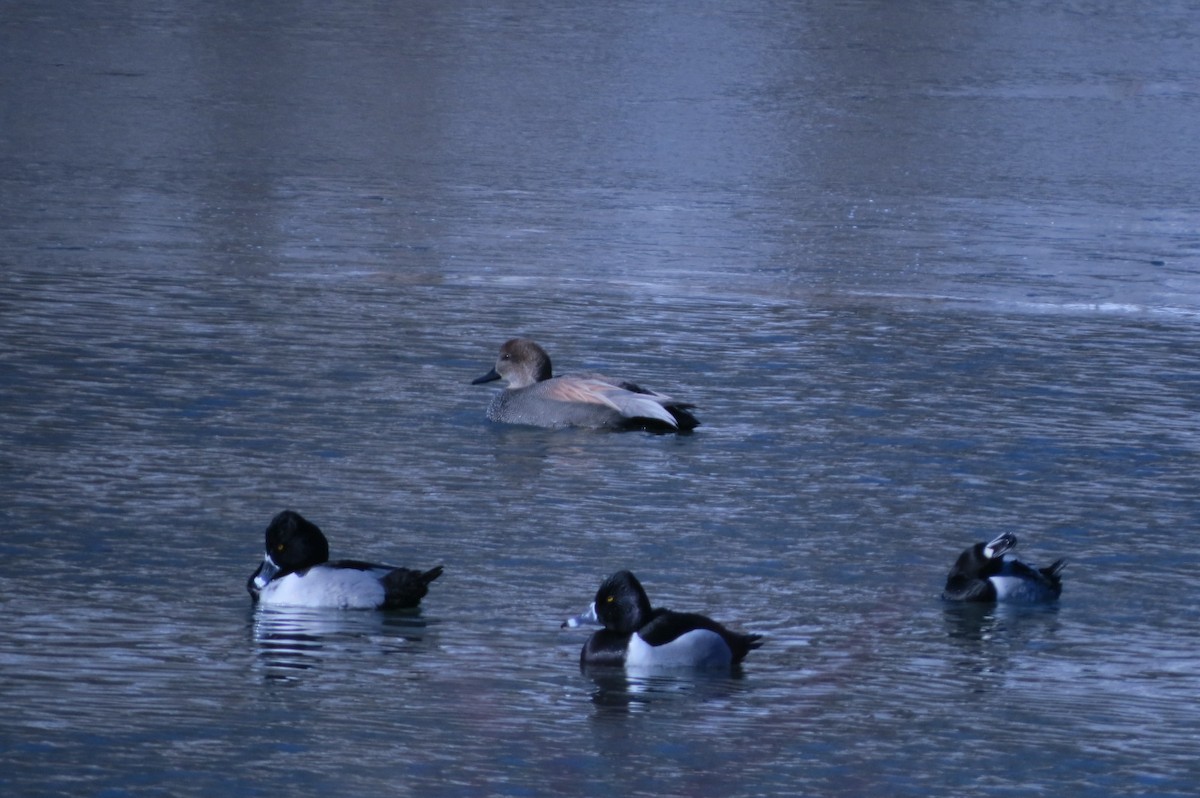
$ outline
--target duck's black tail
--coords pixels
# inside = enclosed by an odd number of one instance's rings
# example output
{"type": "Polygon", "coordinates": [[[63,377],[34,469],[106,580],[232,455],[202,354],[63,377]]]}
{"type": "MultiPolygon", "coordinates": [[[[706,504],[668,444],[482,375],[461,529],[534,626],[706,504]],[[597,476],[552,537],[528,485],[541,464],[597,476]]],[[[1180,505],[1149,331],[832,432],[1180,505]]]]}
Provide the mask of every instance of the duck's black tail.
{"type": "Polygon", "coordinates": [[[1060,558],[1048,566],[1038,569],[1042,574],[1054,584],[1058,585],[1061,581],[1061,575],[1067,564],[1066,559],[1060,558]]]}
{"type": "Polygon", "coordinates": [[[700,421],[689,411],[695,407],[690,404],[672,404],[664,407],[670,413],[677,423],[679,431],[688,431],[700,426],[700,421]]]}
{"type": "Polygon", "coordinates": [[[403,609],[416,607],[428,591],[428,585],[443,574],[443,566],[439,565],[425,572],[404,568],[396,568],[381,579],[385,589],[385,599],[382,609],[403,609]]]}
{"type": "Polygon", "coordinates": [[[750,651],[758,648],[763,645],[762,635],[758,634],[736,634],[736,641],[733,647],[733,663],[736,664],[741,662],[750,651]]]}

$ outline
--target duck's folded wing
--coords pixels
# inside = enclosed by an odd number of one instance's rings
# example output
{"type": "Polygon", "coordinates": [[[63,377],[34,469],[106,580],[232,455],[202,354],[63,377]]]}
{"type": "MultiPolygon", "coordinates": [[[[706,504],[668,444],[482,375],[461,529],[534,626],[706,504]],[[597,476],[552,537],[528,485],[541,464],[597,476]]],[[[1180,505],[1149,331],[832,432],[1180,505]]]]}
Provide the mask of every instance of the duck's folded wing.
{"type": "Polygon", "coordinates": [[[619,412],[623,416],[630,419],[643,418],[659,420],[672,427],[678,427],[676,419],[663,405],[663,401],[670,401],[669,397],[652,393],[637,393],[606,383],[595,381],[594,393],[608,405],[619,412]]]}
{"type": "Polygon", "coordinates": [[[674,428],[678,428],[678,423],[671,413],[663,407],[662,403],[670,398],[653,392],[639,393],[632,392],[599,375],[572,374],[537,384],[543,398],[563,402],[596,404],[611,408],[625,418],[634,419],[642,418],[658,420],[674,428]]]}
{"type": "Polygon", "coordinates": [[[1003,574],[1035,582],[1044,582],[1049,583],[1058,581],[1058,577],[1065,565],[1064,561],[1060,560],[1045,568],[1041,569],[1036,568],[1018,559],[1006,559],[1003,574]]]}
{"type": "Polygon", "coordinates": [[[703,629],[720,634],[727,632],[721,624],[703,615],[671,611],[657,607],[651,620],[638,630],[639,636],[650,646],[660,646],[671,642],[687,632],[703,629]]]}

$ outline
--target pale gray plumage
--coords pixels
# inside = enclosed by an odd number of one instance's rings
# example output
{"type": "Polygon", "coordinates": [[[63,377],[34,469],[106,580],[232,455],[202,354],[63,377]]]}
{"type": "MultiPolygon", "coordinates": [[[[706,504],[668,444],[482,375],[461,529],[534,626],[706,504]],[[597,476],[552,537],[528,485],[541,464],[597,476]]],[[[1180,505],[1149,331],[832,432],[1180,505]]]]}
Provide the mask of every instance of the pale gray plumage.
{"type": "Polygon", "coordinates": [[[640,428],[668,431],[688,431],[700,424],[688,410],[693,406],[627,381],[618,380],[594,373],[570,373],[554,378],[549,354],[530,339],[514,338],[502,345],[494,369],[472,382],[476,384],[503,379],[507,387],[495,396],[489,406],[487,416],[492,421],[548,427],[571,426],[616,429],[640,428]]]}

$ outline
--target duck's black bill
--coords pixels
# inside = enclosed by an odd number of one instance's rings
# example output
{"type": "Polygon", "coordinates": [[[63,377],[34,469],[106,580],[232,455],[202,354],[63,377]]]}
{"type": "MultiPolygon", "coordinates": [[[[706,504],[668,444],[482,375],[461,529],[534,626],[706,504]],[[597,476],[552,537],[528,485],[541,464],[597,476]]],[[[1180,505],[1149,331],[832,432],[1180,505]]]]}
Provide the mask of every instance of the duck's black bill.
{"type": "Polygon", "coordinates": [[[486,374],[473,380],[471,384],[481,384],[501,379],[501,376],[494,368],[486,374]]]}

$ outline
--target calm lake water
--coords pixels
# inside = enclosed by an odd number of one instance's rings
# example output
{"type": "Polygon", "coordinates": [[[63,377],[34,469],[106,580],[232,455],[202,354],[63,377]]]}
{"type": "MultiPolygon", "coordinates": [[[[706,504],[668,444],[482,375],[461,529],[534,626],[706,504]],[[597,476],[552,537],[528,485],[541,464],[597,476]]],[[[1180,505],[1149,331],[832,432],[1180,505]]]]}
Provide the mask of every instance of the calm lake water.
{"type": "Polygon", "coordinates": [[[0,3],[0,790],[4,795],[825,796],[1195,795],[1200,747],[1200,206],[1200,12],[1187,3],[711,2],[111,3],[0,3]],[[493,388],[469,385],[516,333],[541,341],[561,369],[598,368],[696,402],[703,426],[688,436],[496,427],[483,418],[493,388]],[[705,613],[767,639],[737,674],[583,675],[576,662],[586,632],[558,628],[619,567],[636,571],[656,604],[705,613]],[[324,527],[336,556],[446,569],[417,613],[255,612],[245,591],[269,518],[288,506],[324,527]],[[948,566],[964,546],[1012,530],[1031,561],[1070,558],[1062,601],[1046,609],[960,609],[937,598],[948,566]]]}

